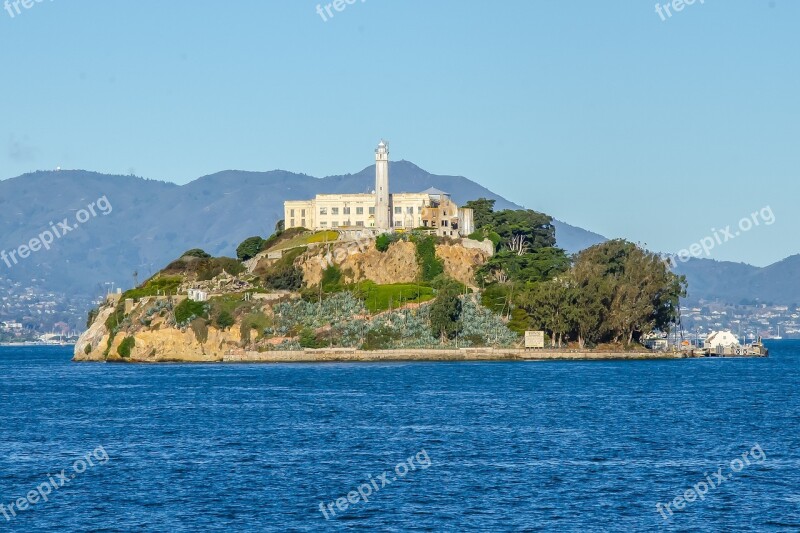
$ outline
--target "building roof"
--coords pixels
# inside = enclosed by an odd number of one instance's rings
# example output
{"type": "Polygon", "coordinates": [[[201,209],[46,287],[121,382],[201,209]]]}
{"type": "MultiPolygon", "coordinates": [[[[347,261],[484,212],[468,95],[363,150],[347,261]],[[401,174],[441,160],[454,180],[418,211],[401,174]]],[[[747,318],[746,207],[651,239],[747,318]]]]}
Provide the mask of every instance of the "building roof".
{"type": "Polygon", "coordinates": [[[435,195],[440,195],[438,196],[444,195],[448,196],[451,194],[440,190],[433,187],[430,188],[424,191],[422,191],[422,194],[435,195]]]}

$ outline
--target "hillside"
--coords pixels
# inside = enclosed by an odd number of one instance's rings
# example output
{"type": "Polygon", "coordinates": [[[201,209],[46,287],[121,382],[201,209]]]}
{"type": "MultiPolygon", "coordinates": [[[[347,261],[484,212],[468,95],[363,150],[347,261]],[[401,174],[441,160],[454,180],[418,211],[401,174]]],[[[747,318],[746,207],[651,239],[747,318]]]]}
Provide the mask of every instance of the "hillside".
{"type": "Polygon", "coordinates": [[[800,284],[797,277],[800,272],[800,255],[794,255],[774,264],[761,268],[741,263],[726,262],[703,259],[693,259],[685,263],[679,263],[677,273],[686,275],[689,282],[689,296],[691,301],[706,300],[733,304],[746,303],[770,303],[788,305],[800,303],[800,284]]]}
{"type": "Polygon", "coordinates": [[[392,242],[384,252],[377,249],[375,240],[337,241],[332,244],[312,233],[288,231],[286,238],[247,261],[211,257],[199,250],[191,250],[141,285],[120,295],[111,295],[90,316],[90,326],[75,346],[76,361],[219,361],[226,355],[325,347],[343,347],[373,350],[406,347],[491,346],[506,347],[519,343],[519,336],[508,329],[501,317],[479,303],[478,297],[463,283],[471,283],[477,270],[492,256],[493,247],[490,241],[437,242],[433,237],[417,236],[414,241],[392,242]],[[461,337],[446,339],[436,333],[436,304],[443,300],[457,303],[461,337]],[[441,265],[440,275],[426,277],[425,263],[441,265]],[[428,242],[432,247],[428,259],[420,255],[428,242]]]}

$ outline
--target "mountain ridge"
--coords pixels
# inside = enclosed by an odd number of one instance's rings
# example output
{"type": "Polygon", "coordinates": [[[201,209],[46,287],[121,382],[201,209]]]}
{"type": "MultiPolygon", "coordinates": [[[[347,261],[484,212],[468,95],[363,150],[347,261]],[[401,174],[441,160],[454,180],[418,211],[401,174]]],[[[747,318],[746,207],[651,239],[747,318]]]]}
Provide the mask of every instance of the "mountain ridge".
{"type": "MultiPolygon", "coordinates": [[[[225,170],[203,176],[181,185],[166,181],[81,170],[37,171],[0,181],[0,250],[12,250],[30,241],[58,221],[74,219],[77,212],[104,196],[113,208],[111,214],[94,216],[54,243],[50,250],[39,250],[10,268],[0,261],[0,279],[38,287],[45,292],[60,291],[72,296],[98,297],[108,286],[129,287],[161,269],[185,249],[202,248],[213,255],[234,255],[236,246],[248,236],[272,234],[276,220],[283,218],[283,200],[312,198],[317,193],[370,192],[374,187],[374,164],[355,173],[317,177],[285,170],[255,171],[225,170]]],[[[784,303],[800,302],[800,284],[794,283],[792,273],[800,270],[800,254],[763,268],[745,264],[696,259],[678,265],[677,271],[689,279],[690,301],[719,299],[733,304],[745,300],[784,303]]],[[[392,192],[420,191],[432,186],[450,192],[457,203],[484,197],[496,200],[496,209],[521,209],[516,204],[464,176],[434,175],[407,160],[390,162],[392,192]]],[[[555,220],[557,244],[572,253],[606,240],[602,235],[555,220]]]]}

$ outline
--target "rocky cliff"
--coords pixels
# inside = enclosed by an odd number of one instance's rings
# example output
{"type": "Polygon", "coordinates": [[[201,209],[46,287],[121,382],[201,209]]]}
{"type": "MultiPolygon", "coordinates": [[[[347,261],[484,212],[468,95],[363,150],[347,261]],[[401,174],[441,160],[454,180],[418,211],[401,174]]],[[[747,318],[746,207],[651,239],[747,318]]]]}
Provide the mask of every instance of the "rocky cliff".
{"type": "MultiPolygon", "coordinates": [[[[336,265],[342,270],[346,283],[354,283],[369,280],[378,284],[413,283],[419,279],[420,269],[416,254],[416,247],[413,243],[401,241],[391,244],[386,252],[377,251],[371,242],[366,246],[360,241],[344,241],[328,246],[320,246],[310,249],[298,259],[297,263],[303,272],[305,282],[310,286],[320,284],[323,271],[331,265],[336,265]]],[[[483,265],[492,254],[492,245],[490,241],[481,242],[465,239],[460,242],[449,244],[440,244],[436,246],[436,257],[443,261],[444,274],[468,286],[473,286],[476,269],[483,265]]]]}
{"type": "MultiPolygon", "coordinates": [[[[206,259],[184,256],[138,288],[122,295],[113,295],[99,308],[91,325],[80,338],[75,348],[75,361],[112,361],[149,362],[172,361],[217,361],[246,352],[299,349],[302,335],[324,339],[328,345],[341,345],[334,328],[350,321],[361,321],[361,343],[372,319],[362,303],[350,296],[352,311],[322,324],[313,317],[316,311],[307,313],[311,318],[306,322],[289,320],[280,305],[299,301],[299,292],[278,291],[262,286],[258,272],[276,263],[284,253],[263,253],[245,265],[230,264],[230,260],[206,259]],[[203,292],[200,302],[186,299],[190,290],[203,292]],[[236,275],[227,270],[238,270],[236,275]]],[[[325,269],[333,264],[340,268],[345,285],[369,280],[380,286],[419,282],[420,270],[415,243],[401,241],[392,243],[384,253],[376,250],[374,240],[311,245],[294,260],[294,265],[302,274],[304,287],[319,287],[325,269]]],[[[435,255],[441,261],[446,275],[466,285],[473,285],[476,270],[491,256],[491,242],[466,241],[436,244],[435,255]]],[[[403,294],[397,301],[406,301],[399,307],[417,311],[414,295],[403,294]]],[[[392,317],[380,319],[381,328],[391,323],[392,317]]],[[[302,312],[302,305],[288,314],[302,312]]]]}

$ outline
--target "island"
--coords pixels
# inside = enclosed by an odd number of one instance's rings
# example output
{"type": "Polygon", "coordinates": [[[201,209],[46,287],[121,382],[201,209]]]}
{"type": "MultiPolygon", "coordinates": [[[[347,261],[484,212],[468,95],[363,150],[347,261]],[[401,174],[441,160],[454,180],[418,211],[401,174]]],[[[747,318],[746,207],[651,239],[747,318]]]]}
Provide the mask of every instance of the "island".
{"type": "Polygon", "coordinates": [[[388,144],[382,141],[376,150],[376,189],[370,193],[330,194],[285,202],[283,217],[270,237],[252,236],[238,245],[236,257],[214,257],[200,249],[189,250],[137,287],[111,294],[90,313],[86,330],[76,342],[74,361],[141,362],[281,362],[423,360],[513,360],[522,359],[683,358],[694,354],[688,351],[652,351],[643,346],[648,339],[665,337],[679,320],[679,300],[686,295],[686,279],[673,273],[668,259],[624,240],[610,240],[571,256],[558,247],[552,217],[532,210],[495,210],[492,199],[480,198],[457,206],[448,192],[432,188],[416,193],[389,193],[388,144]],[[525,332],[537,331],[545,342],[536,349],[525,348],[525,332]]]}

